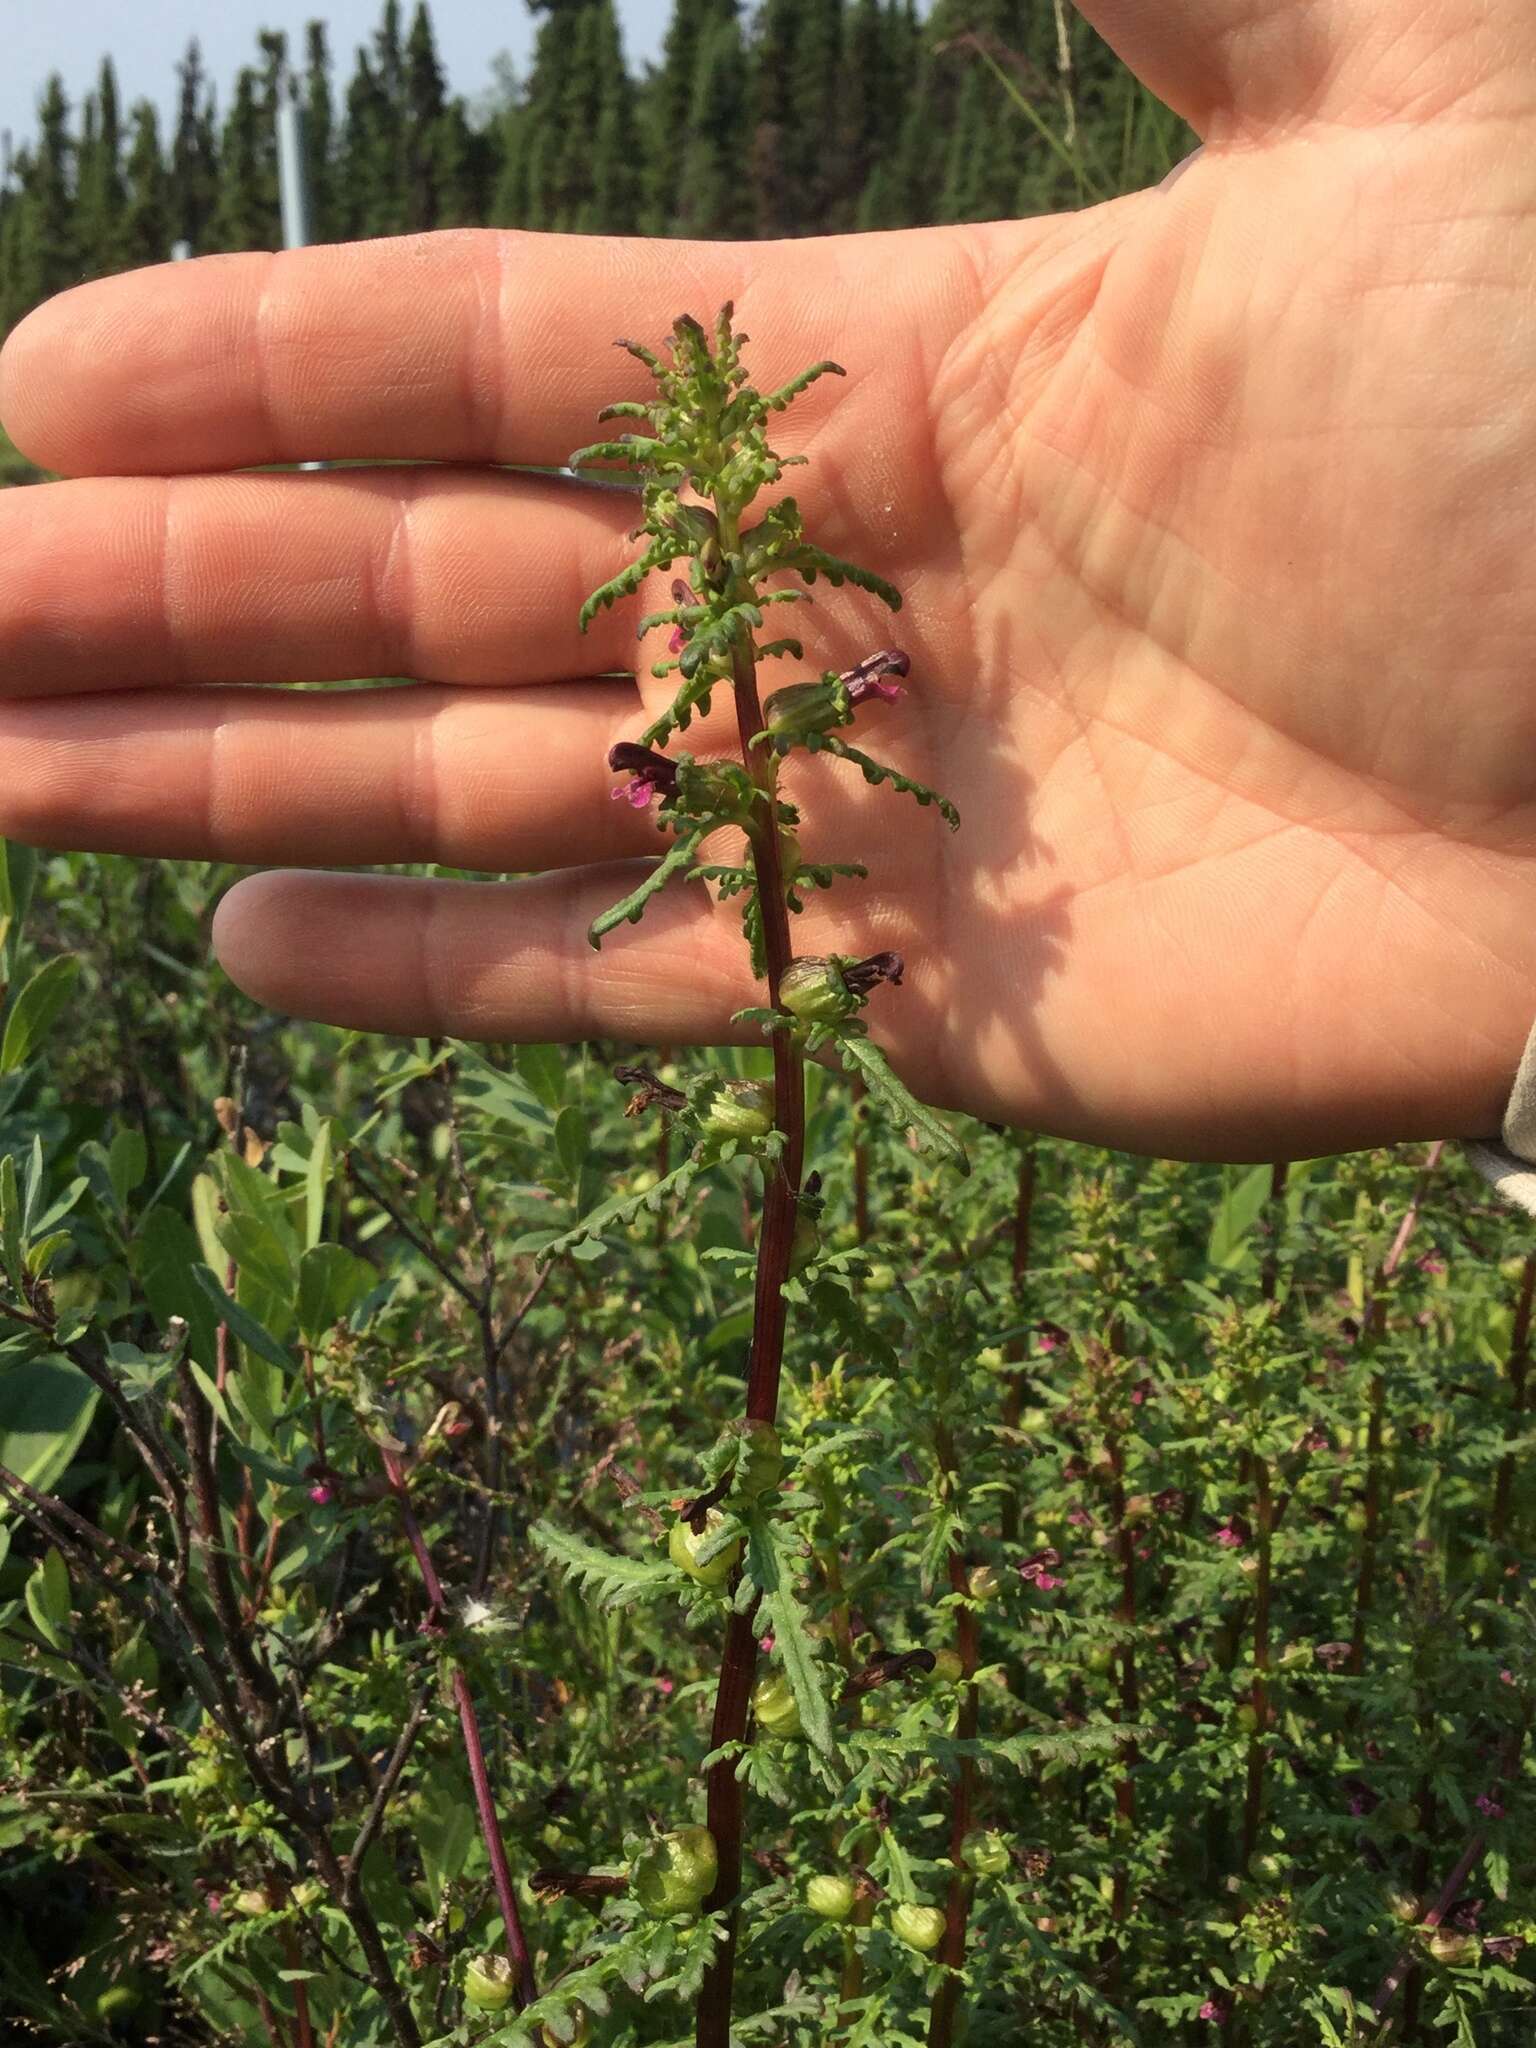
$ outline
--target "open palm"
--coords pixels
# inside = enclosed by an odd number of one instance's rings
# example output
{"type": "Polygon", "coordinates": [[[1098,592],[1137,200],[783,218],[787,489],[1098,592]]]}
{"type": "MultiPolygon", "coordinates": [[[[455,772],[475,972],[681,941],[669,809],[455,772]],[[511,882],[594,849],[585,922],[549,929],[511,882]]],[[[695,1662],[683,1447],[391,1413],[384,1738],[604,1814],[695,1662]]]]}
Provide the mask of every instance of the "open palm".
{"type": "Polygon", "coordinates": [[[635,680],[634,609],[576,634],[579,600],[628,558],[625,494],[486,466],[560,464],[609,399],[644,395],[642,373],[605,344],[735,300],[760,383],[830,353],[849,370],[803,398],[778,439],[812,458],[798,492],[818,541],[893,578],[908,599],[895,627],[858,593],[825,593],[804,626],[816,666],[842,666],[895,637],[913,657],[905,701],[861,716],[861,741],[956,800],[961,833],[833,764],[793,765],[808,853],[870,866],[802,920],[800,950],[904,951],[907,985],[876,997],[869,1020],[918,1090],[985,1115],[1163,1152],[1282,1156],[1432,1130],[1493,1127],[1536,1000],[1536,590],[1528,573],[1536,498],[1536,26],[1486,5],[1097,0],[1088,12],[1207,141],[1169,187],[1061,219],[782,245],[679,245],[463,232],[286,255],[215,258],[80,287],[23,322],[0,359],[0,411],[22,449],[73,480],[5,496],[0,538],[0,831],[43,843],[298,865],[242,884],[220,910],[219,954],[241,985],[282,1010],[385,1029],[502,1038],[720,1039],[746,988],[734,914],[681,887],[592,954],[584,928],[660,841],[628,804],[608,802],[607,747],[638,732],[658,686],[635,680]],[[480,886],[319,871],[421,860],[532,876],[480,886]],[[309,457],[434,463],[297,475],[229,474],[309,457]],[[402,677],[416,687],[320,694],[251,684],[402,677]]]}

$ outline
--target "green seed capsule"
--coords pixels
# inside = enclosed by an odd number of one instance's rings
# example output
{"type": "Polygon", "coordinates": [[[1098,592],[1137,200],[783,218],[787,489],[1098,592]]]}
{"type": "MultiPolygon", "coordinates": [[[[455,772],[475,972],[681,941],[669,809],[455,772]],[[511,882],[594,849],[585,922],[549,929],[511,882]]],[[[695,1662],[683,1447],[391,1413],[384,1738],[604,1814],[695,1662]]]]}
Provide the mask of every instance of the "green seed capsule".
{"type": "Polygon", "coordinates": [[[1007,1874],[1011,1866],[1011,1859],[1005,1837],[999,1831],[989,1830],[968,1836],[962,1851],[962,1860],[976,1876],[988,1878],[1001,1878],[1007,1874]]]}
{"type": "Polygon", "coordinates": [[[965,1672],[959,1653],[949,1648],[942,1648],[934,1653],[935,1659],[931,1677],[934,1682],[947,1686],[953,1686],[960,1683],[965,1672]]]}
{"type": "Polygon", "coordinates": [[[859,1006],[857,997],[849,990],[841,972],[831,959],[807,956],[791,961],[780,981],[779,996],[781,1005],[800,1021],[809,1024],[835,1024],[849,1017],[859,1006]]]}
{"type": "Polygon", "coordinates": [[[466,1971],[464,1986],[465,2002],[477,2011],[493,2012],[502,2010],[511,2002],[514,1990],[514,1975],[511,1962],[504,1954],[489,1953],[471,1959],[466,1971]]]}
{"type": "Polygon", "coordinates": [[[1002,1589],[1001,1580],[995,1568],[989,1565],[983,1564],[973,1568],[968,1576],[967,1589],[971,1598],[979,1603],[990,1603],[998,1598],[1002,1589]]]}
{"type": "Polygon", "coordinates": [[[946,1921],[944,1912],[937,1908],[918,1905],[899,1905],[891,1914],[891,1928],[897,1939],[920,1953],[928,1953],[937,1947],[944,1936],[946,1921]]]}
{"type": "Polygon", "coordinates": [[[753,1713],[759,1725],[770,1735],[785,1740],[803,1733],[800,1711],[789,1682],[782,1674],[774,1674],[759,1681],[754,1689],[752,1700],[753,1713]]]}
{"type": "Polygon", "coordinates": [[[807,1907],[818,1916],[829,1921],[840,1923],[848,1921],[855,1902],[855,1886],[850,1879],[836,1875],[818,1875],[809,1879],[805,1886],[805,1899],[807,1907]]]}
{"type": "Polygon", "coordinates": [[[705,1135],[721,1139],[752,1139],[764,1136],[773,1129],[773,1091],[771,1083],[760,1081],[725,1081],[708,1097],[700,1114],[700,1125],[705,1135]]]}
{"type": "Polygon", "coordinates": [[[672,1526],[668,1540],[669,1555],[673,1563],[700,1584],[711,1589],[719,1589],[725,1585],[740,1559],[742,1547],[738,1538],[702,1565],[698,1560],[698,1551],[712,1538],[724,1519],[718,1510],[709,1510],[704,1531],[697,1535],[686,1520],[680,1519],[672,1526]]]}
{"type": "Polygon", "coordinates": [[[637,1856],[630,1872],[633,1893],[645,1911],[660,1918],[695,1915],[718,1879],[718,1862],[715,1841],[708,1828],[694,1825],[667,1833],[647,1843],[637,1856]]]}

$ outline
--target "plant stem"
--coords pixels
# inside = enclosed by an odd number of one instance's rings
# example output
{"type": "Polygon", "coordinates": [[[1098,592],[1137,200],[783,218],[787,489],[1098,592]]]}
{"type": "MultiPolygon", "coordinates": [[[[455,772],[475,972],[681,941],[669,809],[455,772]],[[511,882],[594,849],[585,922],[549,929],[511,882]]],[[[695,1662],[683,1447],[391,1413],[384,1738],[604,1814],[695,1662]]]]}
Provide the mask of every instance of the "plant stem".
{"type": "Polygon", "coordinates": [[[1498,1467],[1491,1521],[1491,1534],[1494,1545],[1503,1547],[1507,1537],[1518,1445],[1526,1399],[1533,1301],[1536,1296],[1536,1253],[1531,1253],[1524,1262],[1519,1296],[1513,1323],[1508,1363],[1510,1398],[1507,1445],[1498,1467]]]}
{"type": "MultiPolygon", "coordinates": [[[[537,1995],[531,1956],[525,1939],[489,1779],[481,1733],[468,1682],[461,1665],[455,1659],[452,1676],[452,1688],[459,1717],[480,1826],[501,1911],[508,1954],[519,1976],[514,2000],[518,2010],[534,2001],[537,1995]]],[[[445,1604],[443,1590],[422,1531],[410,1503],[404,1472],[396,1453],[381,1447],[381,1456],[389,1485],[397,1503],[403,1528],[418,1565],[429,1602],[428,1626],[434,1625],[445,1604]]]]}
{"type": "MultiPolygon", "coordinates": [[[[1033,1138],[1025,1138],[1020,1147],[1012,1233],[1011,1272],[1014,1309],[1022,1315],[1031,1254],[1033,1211],[1036,1183],[1036,1156],[1033,1138]]],[[[1004,1429],[1012,1432],[1018,1429],[1028,1382],[1026,1373],[1019,1371],[1008,1376],[1002,1418],[1004,1429]]],[[[1001,1535],[1006,1544],[1018,1541],[1020,1526],[1020,1508],[1017,1493],[1010,1491],[1003,1499],[1001,1514],[1001,1535]]],[[[1020,1365],[1026,1356],[1026,1339],[1017,1336],[1006,1347],[1007,1360],[1020,1365]]]]}
{"type": "Polygon", "coordinates": [[[1246,1873],[1255,1851],[1263,1809],[1263,1782],[1268,1753],[1267,1740],[1270,1722],[1268,1675],[1270,1667],[1270,1634],[1273,1504],[1269,1470],[1265,1458],[1255,1455],[1253,1462],[1257,1572],[1255,1584],[1253,1635],[1254,1673],[1250,1697],[1256,1723],[1248,1748],[1242,1846],[1242,1868],[1246,1873]]]}
{"type": "MultiPolygon", "coordinates": [[[[1369,1393],[1365,1513],[1348,1671],[1353,1677],[1363,1674],[1367,1623],[1373,1601],[1378,1555],[1383,1474],[1381,1457],[1386,1395],[1385,1377],[1379,1369],[1372,1376],[1369,1393]]],[[[1359,1342],[1374,1349],[1385,1332],[1386,1321],[1383,1289],[1396,1271],[1414,1231],[1430,1181],[1445,1147],[1441,1140],[1431,1146],[1391,1246],[1377,1272],[1361,1318],[1359,1342]]]]}
{"type": "MultiPolygon", "coordinates": [[[[1136,1533],[1126,1518],[1125,1466],[1123,1440],[1117,1430],[1107,1441],[1111,1467],[1111,1510],[1120,1569],[1121,1589],[1115,1617],[1123,1632],[1118,1647],[1118,1693],[1117,1718],[1123,1726],[1133,1727],[1140,1718],[1139,1688],[1133,1632],[1137,1623],[1136,1533]]],[[[1129,1846],[1136,1822],[1136,1769],[1140,1758],[1134,1738],[1126,1738],[1119,1747],[1120,1774],[1116,1784],[1116,1808],[1124,1842],[1129,1846]]],[[[1117,1925],[1127,1919],[1129,1903],[1129,1871],[1124,1859],[1117,1861],[1113,1873],[1112,1916],[1117,1925]]]]}
{"type": "MultiPolygon", "coordinates": [[[[949,1849],[952,1872],[947,1893],[945,1933],[936,1958],[946,1971],[933,1995],[927,2038],[928,2048],[950,2048],[959,2004],[971,1891],[970,1876],[962,1856],[971,1829],[976,1779],[975,1759],[963,1754],[953,1781],[949,1849]]],[[[962,1746],[976,1743],[979,1729],[979,1689],[974,1679],[979,1659],[979,1633],[976,1611],[968,1596],[968,1568],[963,1550],[955,1545],[948,1554],[948,1574],[951,1590],[961,1598],[956,1610],[956,1649],[961,1665],[961,1694],[955,1737],[962,1746]]],[[[959,1489],[959,1474],[953,1439],[947,1424],[940,1423],[937,1433],[939,1459],[953,1500],[959,1489]]]]}
{"type": "MultiPolygon", "coordinates": [[[[774,1122],[784,1141],[779,1158],[768,1168],[758,1250],[746,1404],[747,1418],[772,1422],[776,1416],[786,1320],[784,1289],[793,1249],[804,1151],[804,1079],[800,1049],[788,1029],[773,1032],[774,1122]]],[[[778,1006],[780,982],[792,956],[780,856],[775,757],[750,744],[763,725],[752,642],[743,636],[733,648],[734,697],[742,758],[760,792],[750,836],[770,1003],[778,1006]]],[[[744,1800],[733,1754],[712,1765],[707,1782],[707,1825],[715,1840],[719,1874],[705,1910],[729,1910],[727,1929],[706,1975],[697,2011],[696,2048],[728,2048],[737,1933],[735,1906],[740,1887],[743,1849],[744,1800]]],[[[754,1614],[733,1611],[728,1622],[711,1731],[712,1749],[744,1740],[757,1651],[754,1614]]],[[[735,541],[734,523],[721,514],[722,547],[728,556],[735,541]]]]}
{"type": "Polygon", "coordinates": [[[867,1138],[867,1086],[861,1074],[854,1074],[851,1084],[851,1096],[854,1138],[853,1150],[855,1227],[857,1242],[862,1245],[868,1241],[871,1229],[870,1202],[870,1165],[867,1138]]]}
{"type": "Polygon", "coordinates": [[[1262,1299],[1270,1302],[1276,1298],[1279,1273],[1279,1236],[1284,1220],[1283,1205],[1288,1175],[1288,1162],[1279,1161],[1272,1164],[1269,1196],[1265,1224],[1267,1240],[1262,1260],[1260,1286],[1262,1299]]]}

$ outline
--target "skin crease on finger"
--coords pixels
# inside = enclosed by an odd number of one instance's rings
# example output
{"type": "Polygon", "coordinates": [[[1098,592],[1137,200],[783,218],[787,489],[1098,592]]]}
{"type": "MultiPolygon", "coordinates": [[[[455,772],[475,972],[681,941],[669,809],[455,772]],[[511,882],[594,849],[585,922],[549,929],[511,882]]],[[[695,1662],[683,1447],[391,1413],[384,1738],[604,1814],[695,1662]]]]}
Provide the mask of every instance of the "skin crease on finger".
{"type": "MultiPolygon", "coordinates": [[[[1390,65],[1380,54],[1358,119],[1345,102],[1253,141],[1215,123],[1201,156],[1171,187],[1061,222],[898,237],[906,270],[875,244],[742,253],[744,317],[771,376],[827,350],[846,355],[851,376],[804,416],[805,496],[830,544],[897,577],[909,600],[895,628],[838,595],[818,605],[807,651],[837,667],[895,631],[913,658],[908,700],[882,711],[878,751],[948,791],[966,820],[952,841],[931,815],[873,805],[858,778],[820,765],[802,782],[810,853],[868,860],[875,880],[816,910],[803,942],[857,953],[899,945],[913,965],[871,1020],[913,1086],[966,1110],[1145,1150],[1238,1157],[1292,1156],[1384,1139],[1492,1129],[1536,1003],[1530,660],[1533,367],[1509,295],[1531,289],[1533,179],[1502,103],[1443,89],[1430,122],[1380,117],[1390,65]]],[[[466,896],[399,882],[270,876],[233,892],[216,927],[221,957],[238,980],[273,1006],[389,1028],[537,1037],[596,1031],[648,1041],[715,1037],[741,993],[717,969],[731,932],[694,897],[591,954],[581,925],[618,878],[579,873],[466,896]]],[[[524,745],[508,692],[505,745],[524,745]]]]}

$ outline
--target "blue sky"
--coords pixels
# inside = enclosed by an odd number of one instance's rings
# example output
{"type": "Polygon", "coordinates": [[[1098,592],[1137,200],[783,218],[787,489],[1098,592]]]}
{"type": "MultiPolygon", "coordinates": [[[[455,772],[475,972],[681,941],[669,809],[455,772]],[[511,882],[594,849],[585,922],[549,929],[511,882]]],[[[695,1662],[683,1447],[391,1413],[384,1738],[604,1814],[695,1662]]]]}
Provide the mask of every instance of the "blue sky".
{"type": "MultiPolygon", "coordinates": [[[[48,73],[58,70],[73,103],[91,87],[102,55],[113,56],[125,108],[136,98],[151,97],[167,114],[175,102],[175,65],[193,33],[201,40],[206,65],[218,86],[221,109],[227,105],[229,84],[241,63],[255,60],[255,34],[262,28],[287,29],[291,48],[301,49],[305,22],[312,17],[327,20],[339,81],[350,75],[356,45],[369,41],[382,11],[380,0],[197,0],[0,0],[0,130],[9,129],[18,145],[35,131],[35,104],[48,73]]],[[[520,0],[428,0],[451,89],[473,99],[490,86],[492,59],[505,50],[521,70],[532,47],[535,24],[520,0]]],[[[631,62],[657,53],[670,0],[618,0],[631,62]]],[[[403,0],[402,15],[408,23],[415,0],[403,0]]]]}

